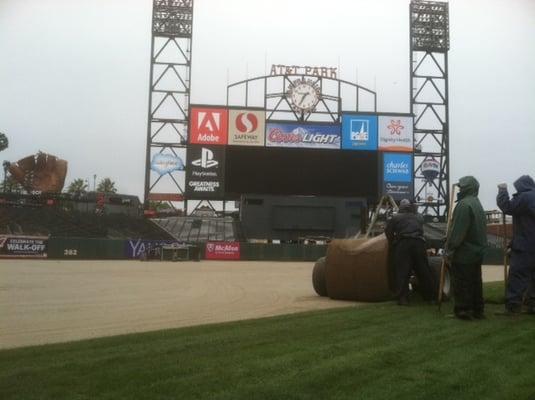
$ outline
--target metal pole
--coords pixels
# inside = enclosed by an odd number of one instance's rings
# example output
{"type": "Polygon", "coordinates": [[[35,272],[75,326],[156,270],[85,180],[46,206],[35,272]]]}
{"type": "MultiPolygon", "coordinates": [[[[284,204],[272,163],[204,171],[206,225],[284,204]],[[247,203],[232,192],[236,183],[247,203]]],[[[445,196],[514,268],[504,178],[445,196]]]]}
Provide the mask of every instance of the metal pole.
{"type": "MultiPolygon", "coordinates": [[[[445,280],[446,262],[443,256],[441,267],[440,276],[438,295],[437,303],[438,301],[438,309],[440,313],[441,307],[443,296],[444,284],[445,280]]],[[[453,213],[453,197],[455,193],[456,184],[453,184],[451,188],[450,197],[449,207],[448,212],[448,216],[446,228],[446,232],[448,235],[453,213]]]]}
{"type": "Polygon", "coordinates": [[[503,236],[503,240],[502,244],[503,248],[503,252],[504,274],[504,293],[505,297],[507,295],[508,277],[508,263],[507,240],[507,235],[506,214],[502,212],[502,220],[503,236]]]}
{"type": "Polygon", "coordinates": [[[154,48],[155,44],[154,25],[154,2],[153,5],[151,24],[151,38],[150,61],[149,91],[148,107],[147,130],[146,152],[145,165],[144,199],[144,209],[148,211],[149,207],[150,179],[150,170],[151,154],[152,130],[151,132],[153,112],[152,109],[153,85],[154,63],[154,48]]]}

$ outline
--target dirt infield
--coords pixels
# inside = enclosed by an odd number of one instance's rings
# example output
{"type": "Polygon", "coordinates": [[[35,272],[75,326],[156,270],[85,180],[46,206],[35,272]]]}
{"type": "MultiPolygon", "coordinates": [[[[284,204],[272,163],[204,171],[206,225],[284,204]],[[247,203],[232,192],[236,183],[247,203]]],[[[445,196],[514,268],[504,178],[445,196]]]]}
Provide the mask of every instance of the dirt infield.
{"type": "MultiPolygon", "coordinates": [[[[312,288],[311,275],[313,263],[269,262],[182,262],[178,263],[126,261],[73,261],[1,260],[0,268],[0,348],[5,348],[66,341],[136,332],[263,317],[304,311],[356,305],[352,302],[335,301],[317,296],[312,288]]],[[[500,268],[486,267],[485,280],[501,280],[500,268]]]]}
{"type": "Polygon", "coordinates": [[[103,336],[270,316],[309,310],[352,305],[356,303],[335,301],[319,297],[314,293],[311,283],[312,263],[240,262],[179,262],[175,263],[126,261],[20,261],[2,260],[0,267],[0,348],[69,341],[103,336]]]}

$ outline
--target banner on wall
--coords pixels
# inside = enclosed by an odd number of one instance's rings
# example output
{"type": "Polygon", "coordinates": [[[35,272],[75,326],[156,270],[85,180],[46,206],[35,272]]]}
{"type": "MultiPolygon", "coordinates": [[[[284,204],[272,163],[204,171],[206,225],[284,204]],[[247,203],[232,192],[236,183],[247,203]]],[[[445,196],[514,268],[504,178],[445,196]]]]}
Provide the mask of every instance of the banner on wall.
{"type": "Polygon", "coordinates": [[[414,197],[413,184],[413,163],[412,154],[384,153],[383,156],[383,184],[382,186],[383,194],[392,196],[396,200],[400,200],[406,198],[410,200],[414,197]]]}
{"type": "Polygon", "coordinates": [[[231,145],[254,146],[264,146],[265,142],[265,111],[246,109],[235,110],[234,108],[229,111],[229,121],[228,144],[231,145]]]}
{"type": "Polygon", "coordinates": [[[320,149],[340,149],[341,143],[340,125],[309,124],[287,123],[268,123],[266,129],[266,147],[273,147],[313,148],[320,149]]]}
{"type": "Polygon", "coordinates": [[[48,241],[48,237],[30,236],[0,236],[0,258],[47,258],[48,241]]]}
{"type": "Polygon", "coordinates": [[[408,116],[378,116],[378,149],[381,151],[404,152],[413,152],[413,118],[408,116]]]}
{"type": "Polygon", "coordinates": [[[125,242],[124,255],[125,253],[126,258],[137,259],[141,258],[144,254],[157,246],[172,245],[182,245],[183,243],[177,241],[167,240],[148,240],[139,239],[135,240],[129,240],[125,242]]]}
{"type": "Polygon", "coordinates": [[[377,116],[369,115],[358,115],[344,114],[342,117],[342,149],[353,150],[377,150],[378,143],[377,116]]]}
{"type": "Polygon", "coordinates": [[[209,260],[240,260],[241,256],[240,242],[207,242],[205,252],[205,258],[209,260]]]}

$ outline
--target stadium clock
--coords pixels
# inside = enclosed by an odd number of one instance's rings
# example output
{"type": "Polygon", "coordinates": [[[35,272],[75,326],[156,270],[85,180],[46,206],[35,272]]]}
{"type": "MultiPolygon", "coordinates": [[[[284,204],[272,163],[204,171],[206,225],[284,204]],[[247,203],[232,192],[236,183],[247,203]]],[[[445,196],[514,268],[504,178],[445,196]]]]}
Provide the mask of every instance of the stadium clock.
{"type": "Polygon", "coordinates": [[[319,86],[314,82],[310,80],[298,79],[291,83],[288,88],[287,97],[289,100],[293,110],[299,112],[312,112],[319,101],[321,92],[319,86]]]}

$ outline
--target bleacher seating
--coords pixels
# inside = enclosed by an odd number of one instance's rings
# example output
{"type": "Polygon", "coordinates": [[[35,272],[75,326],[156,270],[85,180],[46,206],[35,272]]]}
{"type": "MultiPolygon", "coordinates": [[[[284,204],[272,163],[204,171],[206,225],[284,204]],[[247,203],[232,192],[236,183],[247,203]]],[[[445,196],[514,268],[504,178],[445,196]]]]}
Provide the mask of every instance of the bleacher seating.
{"type": "Polygon", "coordinates": [[[237,222],[232,217],[211,217],[190,216],[186,217],[174,217],[162,219],[155,219],[154,222],[171,235],[178,240],[192,243],[196,243],[210,241],[234,241],[242,239],[239,230],[237,222]]]}
{"type": "Polygon", "coordinates": [[[64,237],[105,238],[130,239],[137,239],[142,238],[160,240],[171,239],[171,236],[150,221],[140,217],[134,217],[122,214],[98,215],[77,211],[70,211],[55,207],[21,207],[9,205],[0,207],[0,234],[26,235],[64,237]]]}

